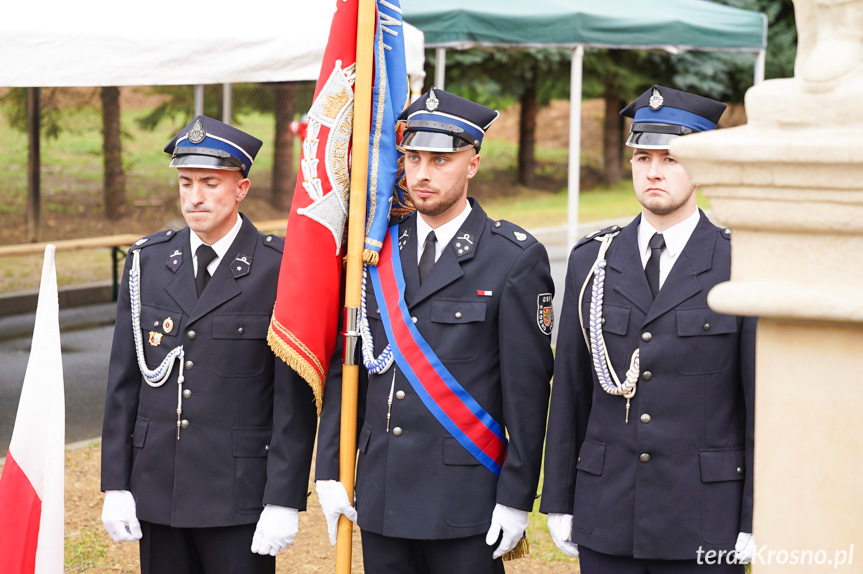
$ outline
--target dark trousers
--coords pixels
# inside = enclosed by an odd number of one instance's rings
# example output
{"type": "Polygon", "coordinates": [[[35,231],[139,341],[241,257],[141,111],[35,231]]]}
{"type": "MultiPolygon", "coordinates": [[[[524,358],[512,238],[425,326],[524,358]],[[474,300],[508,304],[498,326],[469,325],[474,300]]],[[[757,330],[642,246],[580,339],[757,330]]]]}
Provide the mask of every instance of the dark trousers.
{"type": "Polygon", "coordinates": [[[363,531],[361,531],[364,571],[373,574],[504,574],[503,561],[499,558],[493,561],[492,556],[495,548],[486,544],[484,534],[462,538],[435,540],[418,540],[390,537],[363,531]]]}
{"type": "Polygon", "coordinates": [[[275,557],[253,554],[250,549],[256,524],[211,528],[177,528],[141,521],[142,537],[140,544],[141,574],[273,574],[275,570],[275,557]]]}
{"type": "Polygon", "coordinates": [[[743,574],[745,566],[734,564],[698,564],[696,560],[652,560],[603,554],[579,545],[579,558],[581,574],[743,574]]]}

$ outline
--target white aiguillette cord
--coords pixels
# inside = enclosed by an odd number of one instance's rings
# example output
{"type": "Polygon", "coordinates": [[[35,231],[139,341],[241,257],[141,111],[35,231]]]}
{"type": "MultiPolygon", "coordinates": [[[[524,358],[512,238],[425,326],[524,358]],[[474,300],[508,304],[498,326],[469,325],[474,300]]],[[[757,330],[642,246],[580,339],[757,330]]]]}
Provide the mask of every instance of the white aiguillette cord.
{"type": "Polygon", "coordinates": [[[144,355],[140,317],[141,313],[140,290],[140,249],[135,249],[133,253],[133,261],[129,279],[129,285],[131,305],[132,328],[138,364],[141,373],[148,385],[155,388],[162,386],[169,377],[172,371],[175,359],[179,359],[178,384],[177,422],[177,441],[180,437],[182,406],[182,386],[184,381],[183,368],[184,349],[181,345],[171,350],[156,369],[150,370],[147,366],[144,355]]]}
{"type": "Polygon", "coordinates": [[[586,343],[590,351],[594,368],[599,382],[605,392],[614,395],[620,395],[627,399],[625,420],[628,424],[630,405],[630,400],[635,396],[637,382],[640,372],[639,348],[634,349],[630,362],[630,366],[626,374],[625,381],[621,383],[613,368],[609,368],[611,361],[604,339],[602,328],[602,310],[604,291],[605,269],[606,264],[605,255],[613,239],[619,232],[594,238],[601,243],[596,260],[581,289],[578,302],[579,320],[586,343]],[[591,297],[589,330],[584,328],[582,304],[585,291],[593,275],[595,279],[591,297]]]}

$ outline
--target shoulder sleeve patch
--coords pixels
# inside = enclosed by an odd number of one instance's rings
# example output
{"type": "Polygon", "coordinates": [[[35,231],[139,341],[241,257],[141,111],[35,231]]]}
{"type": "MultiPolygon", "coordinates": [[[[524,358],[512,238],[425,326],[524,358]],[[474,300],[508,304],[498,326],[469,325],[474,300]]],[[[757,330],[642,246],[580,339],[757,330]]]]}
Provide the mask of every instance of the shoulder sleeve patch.
{"type": "Polygon", "coordinates": [[[283,253],[284,247],[284,239],[276,235],[272,234],[260,234],[261,241],[264,245],[273,249],[279,252],[279,253],[283,253]]]}
{"type": "Polygon", "coordinates": [[[619,231],[621,227],[617,225],[613,225],[608,227],[598,230],[592,232],[588,234],[577,242],[575,249],[590,242],[594,239],[612,233],[619,231]]]}
{"type": "Polygon", "coordinates": [[[491,231],[496,234],[506,238],[518,245],[524,250],[538,241],[532,235],[520,227],[506,220],[490,220],[491,231]]]}

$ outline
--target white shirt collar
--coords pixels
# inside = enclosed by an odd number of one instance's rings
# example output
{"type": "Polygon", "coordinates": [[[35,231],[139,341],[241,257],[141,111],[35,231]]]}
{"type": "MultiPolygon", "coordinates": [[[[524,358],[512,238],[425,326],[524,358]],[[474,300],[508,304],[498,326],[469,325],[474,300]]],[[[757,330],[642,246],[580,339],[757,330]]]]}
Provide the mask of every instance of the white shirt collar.
{"type": "Polygon", "coordinates": [[[436,247],[435,262],[439,258],[443,251],[458,231],[471,212],[471,206],[469,201],[466,201],[465,209],[457,216],[448,222],[434,229],[424,220],[421,214],[417,214],[417,223],[418,261],[422,254],[424,243],[429,232],[433,230],[437,239],[436,247]]]}
{"type": "MultiPolygon", "coordinates": [[[[680,222],[662,232],[665,242],[667,253],[674,261],[682,251],[697,226],[700,219],[700,211],[696,208],[692,215],[680,222]]],[[[650,251],[649,240],[657,231],[647,220],[642,212],[638,230],[638,241],[639,251],[644,262],[650,257],[650,251]]]]}
{"type": "MultiPolygon", "coordinates": [[[[216,257],[207,267],[211,276],[214,274],[221,260],[225,255],[237,236],[242,225],[242,219],[237,213],[237,219],[234,225],[228,233],[211,246],[216,253],[216,257]]],[[[197,276],[197,260],[195,256],[198,247],[205,243],[196,233],[190,229],[190,240],[191,252],[193,263],[193,270],[197,276]]]]}

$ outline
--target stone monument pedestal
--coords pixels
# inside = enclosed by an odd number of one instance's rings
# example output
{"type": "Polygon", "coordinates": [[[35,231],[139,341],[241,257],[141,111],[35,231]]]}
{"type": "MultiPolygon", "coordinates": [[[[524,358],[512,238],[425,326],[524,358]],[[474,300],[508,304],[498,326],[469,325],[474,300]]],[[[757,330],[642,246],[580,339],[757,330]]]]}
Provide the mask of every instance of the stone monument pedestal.
{"type": "Polygon", "coordinates": [[[863,85],[852,79],[831,91],[817,90],[797,79],[768,81],[750,90],[746,102],[749,125],[676,139],[671,149],[706,195],[718,219],[733,229],[731,281],[717,286],[709,295],[710,306],[723,313],[759,316],[756,357],[755,477],[754,537],[759,551],[752,568],[755,574],[795,572],[863,572],[863,124],[863,85]]]}

